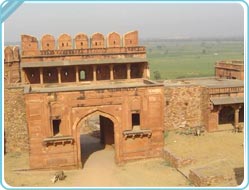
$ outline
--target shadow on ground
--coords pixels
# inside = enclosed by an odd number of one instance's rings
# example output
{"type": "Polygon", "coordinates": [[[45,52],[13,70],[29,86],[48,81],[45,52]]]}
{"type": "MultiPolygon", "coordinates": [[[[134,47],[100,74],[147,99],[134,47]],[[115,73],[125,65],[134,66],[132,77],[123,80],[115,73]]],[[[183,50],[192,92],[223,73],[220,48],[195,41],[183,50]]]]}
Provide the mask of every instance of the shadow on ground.
{"type": "Polygon", "coordinates": [[[82,134],[80,135],[81,151],[81,159],[83,169],[84,167],[84,166],[88,159],[91,155],[92,154],[96,152],[104,149],[105,148],[104,144],[102,144],[100,143],[100,139],[92,136],[91,134],[82,134]]]}
{"type": "Polygon", "coordinates": [[[241,168],[234,168],[235,178],[238,185],[241,185],[244,179],[244,167],[239,167],[241,168]]]}

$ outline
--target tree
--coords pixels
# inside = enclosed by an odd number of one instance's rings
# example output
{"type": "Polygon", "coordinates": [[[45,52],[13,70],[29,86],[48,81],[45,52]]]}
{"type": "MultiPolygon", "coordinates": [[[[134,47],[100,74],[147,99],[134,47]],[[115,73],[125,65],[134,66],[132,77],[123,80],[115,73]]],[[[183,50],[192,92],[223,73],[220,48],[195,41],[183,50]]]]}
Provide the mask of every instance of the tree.
{"type": "Polygon", "coordinates": [[[153,72],[154,76],[155,81],[156,80],[160,80],[161,79],[161,75],[159,71],[155,71],[153,72]]]}

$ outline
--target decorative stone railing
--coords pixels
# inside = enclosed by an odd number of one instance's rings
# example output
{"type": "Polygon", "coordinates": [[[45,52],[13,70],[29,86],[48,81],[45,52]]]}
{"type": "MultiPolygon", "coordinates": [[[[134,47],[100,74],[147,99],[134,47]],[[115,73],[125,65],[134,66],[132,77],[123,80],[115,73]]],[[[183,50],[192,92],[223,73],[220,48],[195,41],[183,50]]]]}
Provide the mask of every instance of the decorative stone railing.
{"type": "MultiPolygon", "coordinates": [[[[142,46],[136,46],[134,47],[122,47],[104,48],[95,48],[81,49],[77,49],[55,50],[41,50],[36,53],[33,55],[31,54],[31,56],[59,56],[66,55],[66,56],[71,55],[91,55],[110,54],[123,54],[142,53],[146,53],[146,48],[142,46]]],[[[23,57],[28,56],[30,55],[29,53],[27,54],[24,52],[22,53],[23,57]]]]}
{"type": "Polygon", "coordinates": [[[209,93],[210,95],[217,94],[223,94],[238,93],[243,93],[244,91],[244,87],[232,87],[228,88],[209,88],[209,93]]]}

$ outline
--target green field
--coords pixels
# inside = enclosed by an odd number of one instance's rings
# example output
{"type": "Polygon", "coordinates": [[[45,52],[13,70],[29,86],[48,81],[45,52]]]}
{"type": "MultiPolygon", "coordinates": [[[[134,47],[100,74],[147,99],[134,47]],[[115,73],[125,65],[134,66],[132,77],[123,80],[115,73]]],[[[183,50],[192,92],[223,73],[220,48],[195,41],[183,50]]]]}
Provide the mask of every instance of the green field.
{"type": "Polygon", "coordinates": [[[160,73],[161,79],[170,79],[190,77],[214,76],[214,62],[221,60],[243,60],[244,54],[244,45],[243,40],[148,40],[146,41],[142,41],[142,45],[146,46],[147,50],[147,57],[149,62],[151,73],[151,79],[155,79],[155,75],[154,72],[156,71],[160,73]]]}

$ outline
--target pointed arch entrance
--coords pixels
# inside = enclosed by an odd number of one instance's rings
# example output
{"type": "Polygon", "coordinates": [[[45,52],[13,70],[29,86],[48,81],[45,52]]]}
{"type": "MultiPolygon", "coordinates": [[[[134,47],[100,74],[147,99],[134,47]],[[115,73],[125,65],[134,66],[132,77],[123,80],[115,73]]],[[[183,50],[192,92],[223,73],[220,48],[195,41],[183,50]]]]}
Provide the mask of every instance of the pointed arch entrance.
{"type": "Polygon", "coordinates": [[[93,153],[100,150],[105,148],[106,145],[111,145],[114,149],[114,159],[117,163],[118,162],[119,154],[118,149],[119,151],[118,136],[118,127],[117,119],[113,116],[107,113],[100,111],[94,111],[82,117],[77,123],[76,129],[77,131],[77,153],[78,167],[82,168],[88,157],[93,153]],[[99,117],[99,135],[98,133],[99,142],[97,142],[97,138],[93,139],[93,137],[89,137],[89,135],[81,135],[82,131],[82,128],[84,131],[84,127],[87,127],[89,119],[94,118],[99,117]],[[91,143],[90,141],[92,141],[92,145],[91,143]],[[88,148],[85,147],[88,146],[88,148]]]}

